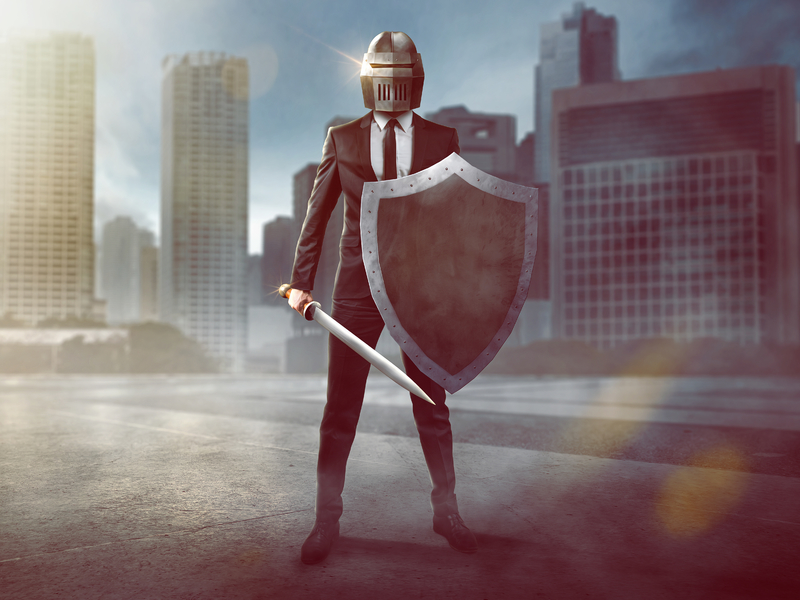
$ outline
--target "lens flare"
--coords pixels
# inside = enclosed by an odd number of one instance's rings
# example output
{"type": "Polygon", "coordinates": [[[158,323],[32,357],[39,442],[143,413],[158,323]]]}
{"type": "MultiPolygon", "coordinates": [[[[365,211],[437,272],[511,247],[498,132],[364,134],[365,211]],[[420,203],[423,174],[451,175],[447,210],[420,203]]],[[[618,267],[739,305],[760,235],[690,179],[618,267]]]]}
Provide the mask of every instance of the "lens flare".
{"type": "Polygon", "coordinates": [[[720,446],[696,454],[690,462],[691,466],[679,468],[667,478],[663,485],[656,507],[657,514],[666,531],[676,537],[686,537],[699,534],[711,528],[728,514],[739,501],[748,481],[746,457],[742,452],[732,446],[720,446]]]}

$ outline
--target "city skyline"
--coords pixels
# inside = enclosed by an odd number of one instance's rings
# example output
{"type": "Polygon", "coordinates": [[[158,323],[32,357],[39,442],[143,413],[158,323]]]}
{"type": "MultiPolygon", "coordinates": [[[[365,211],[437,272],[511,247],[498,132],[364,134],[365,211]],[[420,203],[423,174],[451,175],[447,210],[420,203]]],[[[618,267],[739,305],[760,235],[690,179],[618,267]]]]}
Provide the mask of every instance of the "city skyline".
{"type": "MultiPolygon", "coordinates": [[[[515,115],[519,139],[533,129],[533,68],[538,61],[539,24],[557,20],[572,9],[572,3],[520,2],[510,1],[486,7],[474,2],[443,2],[434,7],[413,1],[396,8],[378,8],[357,2],[339,3],[335,9],[315,2],[302,7],[250,2],[156,3],[33,0],[24,4],[0,8],[3,29],[77,30],[95,38],[98,59],[97,94],[96,227],[118,215],[131,215],[140,226],[158,230],[159,81],[161,60],[168,54],[213,49],[247,57],[253,68],[254,99],[251,103],[250,252],[259,251],[261,226],[278,215],[291,215],[293,173],[305,164],[319,160],[319,132],[336,114],[362,115],[356,65],[373,35],[391,27],[411,34],[424,56],[428,79],[421,109],[422,113],[462,104],[472,111],[515,115]]],[[[610,0],[586,3],[599,12],[617,17],[620,43],[620,71],[629,79],[750,64],[783,63],[797,67],[800,55],[790,30],[800,8],[792,2],[758,3],[748,0],[726,3],[724,20],[706,6],[698,7],[682,0],[647,4],[610,0]]]]}

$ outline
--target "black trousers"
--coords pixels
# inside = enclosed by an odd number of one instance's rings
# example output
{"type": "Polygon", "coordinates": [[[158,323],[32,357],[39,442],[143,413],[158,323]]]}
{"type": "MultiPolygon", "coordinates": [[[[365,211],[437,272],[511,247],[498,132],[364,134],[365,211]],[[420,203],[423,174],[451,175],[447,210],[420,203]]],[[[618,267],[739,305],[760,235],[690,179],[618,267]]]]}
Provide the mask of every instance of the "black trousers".
{"type": "MultiPolygon", "coordinates": [[[[320,443],[317,470],[316,516],[318,521],[336,522],[342,514],[343,506],[341,495],[344,487],[347,460],[355,435],[370,367],[369,363],[331,334],[329,338],[329,355],[327,401],[320,429],[320,443]]],[[[411,394],[413,413],[432,484],[431,503],[435,515],[446,515],[457,511],[452,435],[444,389],[421,372],[404,353],[403,360],[406,372],[435,402],[435,406],[411,394]]],[[[373,348],[377,345],[384,323],[372,297],[363,299],[334,302],[331,316],[373,348]]]]}

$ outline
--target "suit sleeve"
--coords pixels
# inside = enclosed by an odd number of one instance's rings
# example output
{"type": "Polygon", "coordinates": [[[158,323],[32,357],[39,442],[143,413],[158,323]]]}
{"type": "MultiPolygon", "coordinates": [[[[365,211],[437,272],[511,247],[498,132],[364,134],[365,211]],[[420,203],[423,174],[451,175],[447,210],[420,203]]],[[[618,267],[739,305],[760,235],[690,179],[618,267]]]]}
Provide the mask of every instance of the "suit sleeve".
{"type": "Polygon", "coordinates": [[[457,154],[460,154],[460,148],[458,134],[456,129],[453,129],[453,133],[447,155],[449,156],[453,151],[457,154]]]}
{"type": "Polygon", "coordinates": [[[291,280],[292,287],[302,290],[312,290],[321,252],[327,224],[342,191],[339,175],[335,143],[331,130],[329,130],[323,147],[322,160],[316,174],[314,185],[308,203],[307,212],[297,244],[291,280]]]}

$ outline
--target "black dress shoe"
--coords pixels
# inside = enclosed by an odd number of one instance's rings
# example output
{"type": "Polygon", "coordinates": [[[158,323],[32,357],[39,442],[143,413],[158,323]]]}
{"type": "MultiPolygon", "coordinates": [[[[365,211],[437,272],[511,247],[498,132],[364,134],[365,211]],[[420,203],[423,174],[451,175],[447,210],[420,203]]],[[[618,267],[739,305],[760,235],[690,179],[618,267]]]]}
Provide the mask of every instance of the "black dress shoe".
{"type": "Polygon", "coordinates": [[[466,526],[458,513],[454,513],[444,516],[433,516],[433,530],[447,539],[451,548],[463,553],[473,553],[477,552],[477,542],[475,536],[466,526]]]}
{"type": "Polygon", "coordinates": [[[306,564],[315,564],[325,559],[329,553],[334,542],[338,539],[339,533],[339,524],[338,521],[334,523],[325,523],[317,522],[302,546],[301,553],[301,561],[306,564]]]}

